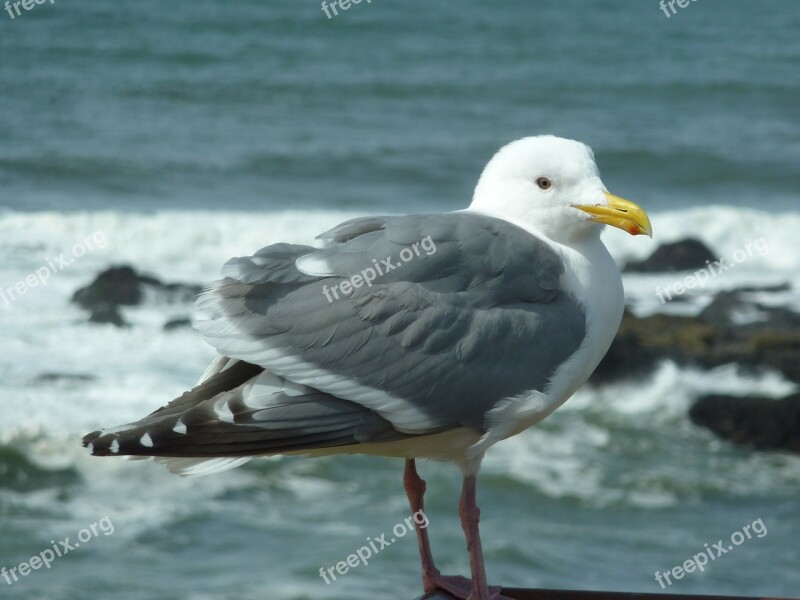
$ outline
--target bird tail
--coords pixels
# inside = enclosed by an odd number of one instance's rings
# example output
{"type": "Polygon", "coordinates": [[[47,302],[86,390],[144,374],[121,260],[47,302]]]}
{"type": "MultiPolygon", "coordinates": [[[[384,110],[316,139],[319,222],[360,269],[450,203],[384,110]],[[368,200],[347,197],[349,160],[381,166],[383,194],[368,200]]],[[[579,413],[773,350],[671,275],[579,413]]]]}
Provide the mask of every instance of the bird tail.
{"type": "Polygon", "coordinates": [[[83,438],[83,444],[95,456],[155,457],[174,471],[184,474],[202,474],[239,466],[253,457],[397,439],[405,436],[394,429],[389,422],[365,407],[289,381],[258,366],[242,361],[229,360],[213,367],[205,378],[194,388],[138,422],[90,433],[83,438]]]}

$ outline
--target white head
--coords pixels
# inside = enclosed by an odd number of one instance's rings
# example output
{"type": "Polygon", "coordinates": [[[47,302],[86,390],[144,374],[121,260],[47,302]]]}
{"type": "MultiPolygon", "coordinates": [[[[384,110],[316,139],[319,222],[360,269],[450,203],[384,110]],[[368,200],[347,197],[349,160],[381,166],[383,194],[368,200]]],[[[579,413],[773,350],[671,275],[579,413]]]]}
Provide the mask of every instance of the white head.
{"type": "Polygon", "coordinates": [[[514,222],[556,241],[568,242],[599,235],[602,224],[609,224],[634,234],[652,235],[649,219],[642,209],[633,203],[609,194],[600,178],[592,150],[584,143],[547,135],[520,139],[509,144],[499,150],[486,166],[476,187],[470,209],[514,222]]]}

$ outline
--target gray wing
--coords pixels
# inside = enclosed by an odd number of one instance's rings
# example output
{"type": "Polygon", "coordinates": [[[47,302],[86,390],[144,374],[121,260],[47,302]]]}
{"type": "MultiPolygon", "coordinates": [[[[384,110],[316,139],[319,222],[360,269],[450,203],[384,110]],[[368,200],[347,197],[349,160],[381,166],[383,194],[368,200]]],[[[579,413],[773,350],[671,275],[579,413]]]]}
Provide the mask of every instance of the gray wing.
{"type": "Polygon", "coordinates": [[[319,236],[328,246],[321,249],[281,244],[266,247],[251,257],[231,259],[223,269],[223,279],[201,297],[198,308],[210,317],[195,324],[206,340],[223,355],[253,363],[290,380],[369,408],[404,433],[423,434],[464,425],[483,432],[485,416],[500,400],[543,389],[556,368],[578,348],[585,334],[585,316],[579,303],[560,288],[559,279],[565,268],[559,256],[544,242],[503,220],[465,213],[355,219],[319,236]]]}

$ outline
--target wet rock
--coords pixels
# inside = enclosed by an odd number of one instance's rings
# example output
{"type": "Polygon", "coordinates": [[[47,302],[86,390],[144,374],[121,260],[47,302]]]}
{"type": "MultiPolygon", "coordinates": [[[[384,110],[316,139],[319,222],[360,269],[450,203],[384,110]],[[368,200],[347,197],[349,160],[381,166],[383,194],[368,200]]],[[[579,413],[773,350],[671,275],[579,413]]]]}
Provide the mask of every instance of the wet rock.
{"type": "Polygon", "coordinates": [[[93,306],[90,310],[89,322],[97,324],[111,324],[120,327],[128,327],[129,325],[121,315],[117,306],[105,303],[93,306]]]}
{"type": "Polygon", "coordinates": [[[626,310],[618,332],[607,354],[595,371],[591,378],[591,383],[602,384],[626,378],[636,377],[651,372],[659,360],[670,359],[678,363],[687,363],[710,350],[718,333],[714,327],[691,317],[657,314],[644,318],[638,318],[626,310]]]}
{"type": "Polygon", "coordinates": [[[75,384],[86,383],[96,380],[95,376],[89,374],[81,373],[44,372],[36,376],[31,383],[36,384],[75,384]]]}
{"type": "MultiPolygon", "coordinates": [[[[708,323],[723,327],[745,327],[751,329],[766,329],[783,330],[800,328],[800,315],[787,308],[763,305],[750,300],[746,297],[750,290],[744,287],[736,290],[719,292],[708,306],[699,314],[698,318],[708,323]]],[[[758,291],[764,291],[763,287],[758,291]]]]}
{"type": "Polygon", "coordinates": [[[707,261],[714,262],[717,258],[703,242],[693,238],[689,238],[675,242],[661,245],[646,259],[629,263],[625,268],[625,272],[651,273],[660,272],[669,272],[695,270],[707,267],[707,261]]]}
{"type": "Polygon", "coordinates": [[[608,353],[591,378],[592,383],[601,384],[648,373],[660,360],[668,359],[682,365],[691,365],[708,368],[734,363],[744,371],[757,373],[767,369],[777,370],[791,381],[800,382],[800,315],[785,307],[772,307],[748,301],[742,292],[721,292],[704,311],[696,317],[657,314],[640,319],[626,310],[619,331],[608,353]]]}
{"type": "Polygon", "coordinates": [[[789,291],[793,288],[789,282],[779,284],[763,286],[754,285],[752,286],[742,286],[732,291],[741,292],[747,292],[751,293],[753,292],[776,293],[789,291]]]}
{"type": "Polygon", "coordinates": [[[760,397],[746,397],[719,395],[703,396],[691,408],[689,415],[694,424],[707,428],[723,439],[739,444],[744,444],[760,450],[784,450],[800,453],[800,394],[795,394],[779,400],[760,397]]]}
{"type": "Polygon", "coordinates": [[[179,318],[175,318],[168,321],[164,324],[163,329],[165,331],[173,331],[177,329],[186,328],[190,328],[192,324],[192,320],[187,317],[181,317],[179,318]]]}
{"type": "Polygon", "coordinates": [[[94,281],[76,291],[71,300],[91,313],[90,322],[97,323],[109,323],[119,326],[127,325],[120,313],[120,307],[141,305],[145,300],[151,299],[157,302],[172,303],[187,303],[193,301],[202,290],[201,286],[176,283],[165,283],[154,277],[141,274],[129,265],[112,267],[98,274],[94,281]]]}
{"type": "Polygon", "coordinates": [[[151,279],[139,276],[131,266],[120,266],[110,268],[100,273],[91,284],[76,291],[70,300],[85,309],[90,310],[100,305],[139,305],[143,300],[142,284],[150,283],[151,279]]]}
{"type": "Polygon", "coordinates": [[[699,313],[698,318],[706,322],[719,327],[733,326],[737,320],[747,316],[755,317],[754,313],[755,309],[754,304],[743,301],[742,294],[738,291],[724,291],[717,294],[709,305],[699,313]]]}
{"type": "Polygon", "coordinates": [[[641,341],[636,326],[639,320],[626,310],[618,332],[608,351],[592,375],[591,381],[596,384],[603,384],[626,378],[642,376],[651,370],[659,358],[658,353],[644,346],[641,341]]]}

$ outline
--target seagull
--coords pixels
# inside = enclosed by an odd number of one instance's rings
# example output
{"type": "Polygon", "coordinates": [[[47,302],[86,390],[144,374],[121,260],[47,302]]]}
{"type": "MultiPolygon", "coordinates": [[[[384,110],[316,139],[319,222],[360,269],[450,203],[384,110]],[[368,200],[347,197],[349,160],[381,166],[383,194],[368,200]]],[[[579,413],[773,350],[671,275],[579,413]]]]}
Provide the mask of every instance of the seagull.
{"type": "Polygon", "coordinates": [[[502,600],[501,587],[488,586],[479,532],[477,478],[483,456],[490,447],[537,424],[565,402],[586,381],[609,348],[623,316],[624,296],[620,272],[599,236],[605,225],[652,237],[650,219],[640,206],[610,193],[601,181],[591,148],[577,141],[547,135],[522,138],[499,149],[483,170],[468,208],[452,212],[355,218],[319,235],[315,245],[276,243],[225,263],[221,278],[199,296],[195,327],[218,354],[195,387],[138,422],[87,434],[82,443],[96,456],[152,457],[180,475],[204,475],[239,466],[254,457],[281,455],[326,456],[338,454],[365,454],[405,458],[403,483],[412,511],[423,511],[426,485],[415,468],[417,458],[455,462],[464,476],[458,509],[467,544],[472,578],[442,575],[434,563],[427,528],[416,528],[425,594],[447,594],[463,600],[502,600]]]}

